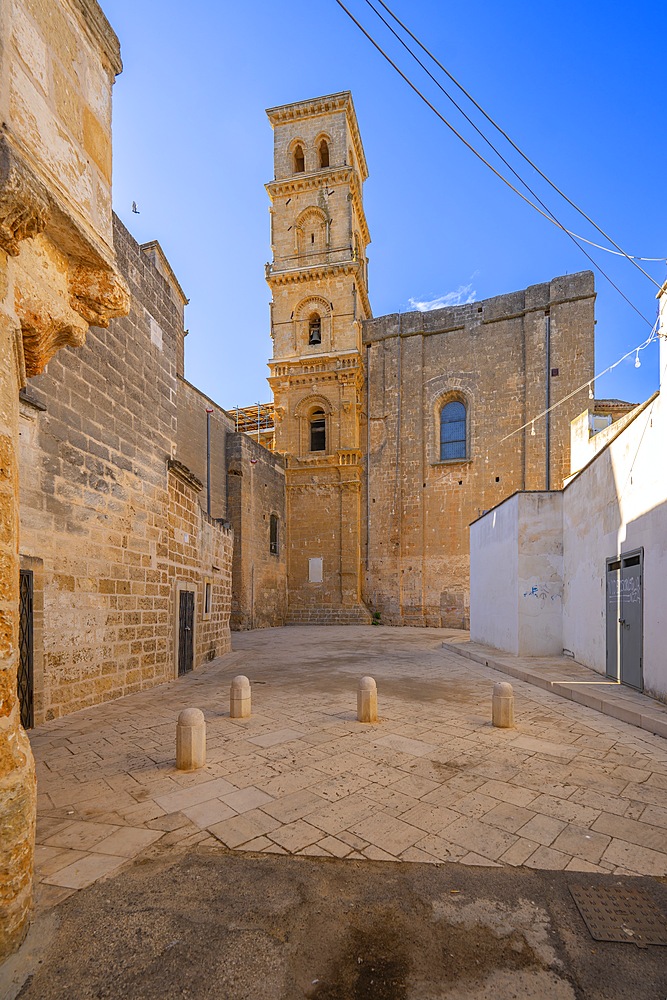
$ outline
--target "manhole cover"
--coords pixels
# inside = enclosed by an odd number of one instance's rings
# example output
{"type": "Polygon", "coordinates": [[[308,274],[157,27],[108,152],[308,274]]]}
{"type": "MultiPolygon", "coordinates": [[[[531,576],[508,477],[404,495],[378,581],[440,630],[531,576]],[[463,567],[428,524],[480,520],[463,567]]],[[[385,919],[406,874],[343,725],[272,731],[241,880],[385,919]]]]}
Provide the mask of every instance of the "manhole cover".
{"type": "Polygon", "coordinates": [[[650,944],[667,946],[667,919],[645,890],[632,888],[596,886],[586,887],[578,885],[568,887],[575,903],[594,940],[612,942],[631,942],[642,948],[650,944]]]}

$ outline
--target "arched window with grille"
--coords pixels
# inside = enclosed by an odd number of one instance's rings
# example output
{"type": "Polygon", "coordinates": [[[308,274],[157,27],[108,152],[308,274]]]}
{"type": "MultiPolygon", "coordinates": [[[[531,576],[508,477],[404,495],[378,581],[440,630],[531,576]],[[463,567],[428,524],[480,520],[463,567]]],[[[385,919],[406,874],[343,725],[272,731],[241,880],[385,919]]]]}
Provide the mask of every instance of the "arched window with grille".
{"type": "Polygon", "coordinates": [[[277,514],[270,514],[270,536],[269,543],[270,553],[277,555],[279,554],[279,539],[278,528],[279,522],[277,514]]]}
{"type": "Polygon", "coordinates": [[[313,452],[322,452],[326,451],[326,420],[324,410],[318,409],[311,414],[310,421],[310,450],[313,452]]]}
{"type": "Polygon", "coordinates": [[[467,459],[467,412],[465,404],[458,399],[445,403],[440,412],[440,461],[467,459]]]}

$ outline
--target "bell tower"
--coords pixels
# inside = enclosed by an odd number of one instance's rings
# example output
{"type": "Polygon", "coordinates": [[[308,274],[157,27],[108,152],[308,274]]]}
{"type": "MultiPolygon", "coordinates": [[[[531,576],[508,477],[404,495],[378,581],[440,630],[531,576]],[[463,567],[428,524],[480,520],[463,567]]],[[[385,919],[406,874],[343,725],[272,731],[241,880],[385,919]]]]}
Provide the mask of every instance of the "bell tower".
{"type": "Polygon", "coordinates": [[[371,619],[361,600],[361,419],[363,375],[361,344],[361,322],[371,316],[368,294],[366,249],[370,240],[363,207],[363,185],[368,173],[351,94],[346,92],[274,108],[267,111],[274,133],[275,179],[266,186],[270,199],[272,259],[265,272],[272,293],[271,324],[273,347],[269,380],[274,396],[276,450],[286,455],[289,621],[308,623],[366,623],[371,619]]]}

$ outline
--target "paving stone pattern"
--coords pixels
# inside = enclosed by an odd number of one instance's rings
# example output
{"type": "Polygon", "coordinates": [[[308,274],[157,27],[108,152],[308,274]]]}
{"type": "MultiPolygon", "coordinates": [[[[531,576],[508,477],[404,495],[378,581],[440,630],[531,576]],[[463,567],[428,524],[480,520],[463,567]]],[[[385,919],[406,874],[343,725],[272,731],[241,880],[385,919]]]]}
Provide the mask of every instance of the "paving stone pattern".
{"type": "Polygon", "coordinates": [[[491,692],[498,673],[440,646],[451,631],[330,626],[270,629],[234,634],[235,651],[172,683],[47,723],[30,733],[38,767],[37,906],[46,907],[107,875],[143,852],[200,843],[253,852],[395,861],[446,862],[667,876],[667,740],[515,680],[516,729],[502,730],[491,727],[491,692]],[[207,766],[194,773],[177,772],[174,761],[176,716],[185,705],[202,708],[207,719],[207,766]],[[377,678],[380,721],[375,726],[356,722],[356,683],[366,673],[377,678]],[[252,681],[253,715],[249,720],[229,719],[229,683],[240,672],[252,681]]]}

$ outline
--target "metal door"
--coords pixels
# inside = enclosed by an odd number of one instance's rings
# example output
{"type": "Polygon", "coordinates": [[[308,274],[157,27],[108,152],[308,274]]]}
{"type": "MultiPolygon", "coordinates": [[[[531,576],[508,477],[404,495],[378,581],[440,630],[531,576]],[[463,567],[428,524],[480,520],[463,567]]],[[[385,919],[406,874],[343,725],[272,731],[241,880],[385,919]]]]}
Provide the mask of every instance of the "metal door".
{"type": "Polygon", "coordinates": [[[619,657],[619,629],[620,607],[620,582],[621,560],[615,559],[606,562],[606,647],[607,651],[606,664],[606,675],[617,682],[620,678],[619,657]]]}
{"type": "Polygon", "coordinates": [[[640,691],[643,687],[642,652],[643,641],[642,588],[642,555],[640,551],[623,557],[620,580],[620,613],[619,617],[620,635],[620,681],[640,691]]]}
{"type": "Polygon", "coordinates": [[[180,676],[192,670],[193,666],[193,636],[194,614],[194,591],[180,591],[179,596],[179,642],[178,665],[178,675],[180,676]]]}
{"type": "Polygon", "coordinates": [[[33,698],[33,572],[21,570],[20,575],[19,651],[19,662],[17,678],[18,695],[21,711],[21,723],[26,730],[34,726],[33,698]]]}
{"type": "Polygon", "coordinates": [[[619,558],[606,561],[606,611],[607,657],[606,671],[608,676],[638,690],[643,690],[643,593],[642,585],[643,566],[643,549],[625,553],[619,558]]]}

